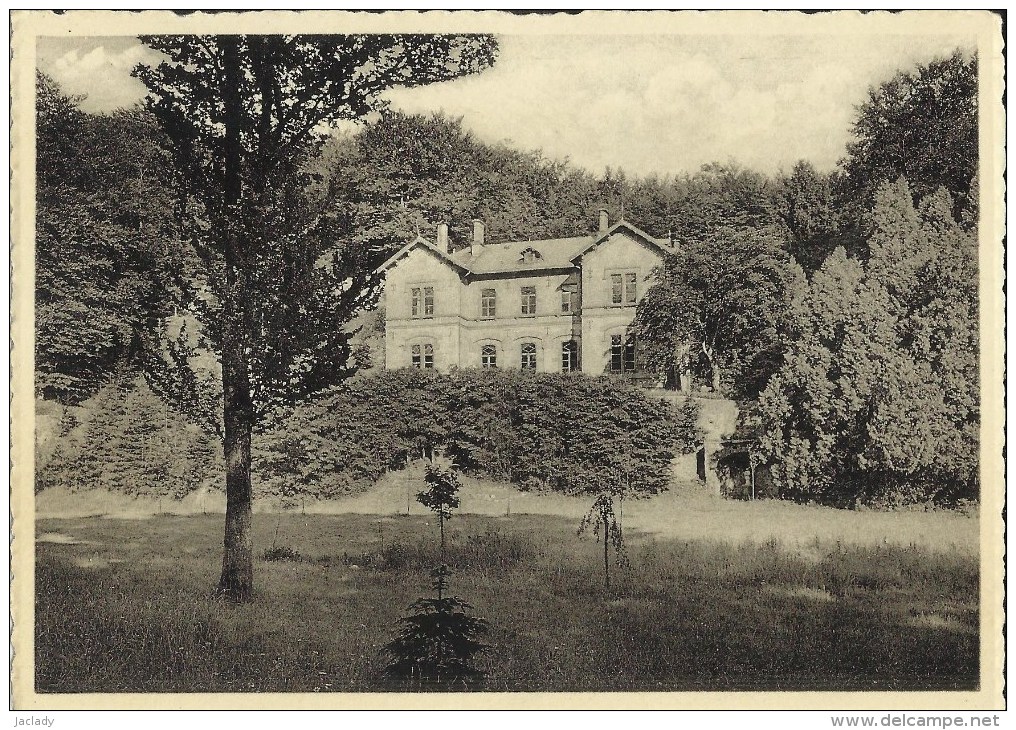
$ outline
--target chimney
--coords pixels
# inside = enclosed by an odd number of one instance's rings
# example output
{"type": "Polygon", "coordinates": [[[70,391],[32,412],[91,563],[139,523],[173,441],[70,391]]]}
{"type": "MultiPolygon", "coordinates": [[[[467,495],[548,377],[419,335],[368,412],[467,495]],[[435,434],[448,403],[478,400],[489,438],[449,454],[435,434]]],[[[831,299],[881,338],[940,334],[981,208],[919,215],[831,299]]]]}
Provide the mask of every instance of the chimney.
{"type": "Polygon", "coordinates": [[[448,224],[442,223],[437,225],[437,247],[443,251],[450,252],[448,230],[448,224]]]}
{"type": "Polygon", "coordinates": [[[604,233],[608,230],[609,224],[608,213],[606,209],[599,209],[599,232],[604,233]]]}
{"type": "Polygon", "coordinates": [[[473,219],[473,237],[470,250],[473,257],[478,256],[481,251],[484,244],[485,230],[484,223],[478,219],[473,219]]]}

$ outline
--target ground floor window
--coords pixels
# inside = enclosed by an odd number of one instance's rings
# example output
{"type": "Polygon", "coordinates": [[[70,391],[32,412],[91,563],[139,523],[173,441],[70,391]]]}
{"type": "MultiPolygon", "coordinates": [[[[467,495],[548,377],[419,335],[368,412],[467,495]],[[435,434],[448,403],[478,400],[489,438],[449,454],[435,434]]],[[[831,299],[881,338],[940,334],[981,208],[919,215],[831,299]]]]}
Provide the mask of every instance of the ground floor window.
{"type": "Polygon", "coordinates": [[[416,368],[421,368],[432,369],[434,366],[434,349],[432,343],[427,343],[422,345],[413,345],[411,349],[412,361],[412,366],[416,368]]]}
{"type": "Polygon", "coordinates": [[[562,352],[561,356],[562,368],[562,372],[571,372],[578,369],[578,364],[577,360],[578,348],[575,340],[569,340],[562,343],[562,352]]]}
{"type": "Polygon", "coordinates": [[[521,370],[536,370],[536,345],[533,343],[524,343],[521,347],[521,370]]]}
{"type": "Polygon", "coordinates": [[[631,339],[626,340],[622,334],[611,335],[610,362],[610,371],[614,373],[634,373],[636,364],[635,349],[635,342],[631,339]]]}
{"type": "Polygon", "coordinates": [[[497,368],[497,351],[495,345],[484,345],[481,349],[481,364],[484,369],[497,368]]]}

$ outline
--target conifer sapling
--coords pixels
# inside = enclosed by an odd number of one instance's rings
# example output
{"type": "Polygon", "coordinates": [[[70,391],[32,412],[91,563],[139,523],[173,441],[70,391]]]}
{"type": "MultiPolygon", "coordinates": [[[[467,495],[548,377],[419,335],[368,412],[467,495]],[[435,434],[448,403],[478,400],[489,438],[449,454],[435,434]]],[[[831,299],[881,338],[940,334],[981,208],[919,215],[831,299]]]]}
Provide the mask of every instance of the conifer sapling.
{"type": "Polygon", "coordinates": [[[452,574],[447,565],[443,564],[431,570],[432,585],[437,594],[436,598],[419,599],[411,607],[413,614],[401,620],[402,632],[383,649],[391,659],[385,670],[388,675],[412,680],[468,684],[483,678],[483,673],[472,665],[472,658],[488,646],[477,639],[488,632],[487,620],[466,614],[472,606],[456,597],[445,596],[448,586],[447,578],[452,574]]]}

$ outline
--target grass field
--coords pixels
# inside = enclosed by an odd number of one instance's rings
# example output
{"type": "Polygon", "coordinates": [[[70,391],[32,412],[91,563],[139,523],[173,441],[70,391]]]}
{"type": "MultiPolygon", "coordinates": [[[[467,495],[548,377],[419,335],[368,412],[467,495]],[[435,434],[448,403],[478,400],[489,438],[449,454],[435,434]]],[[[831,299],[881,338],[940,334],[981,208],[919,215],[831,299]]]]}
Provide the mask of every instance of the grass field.
{"type": "MultiPolygon", "coordinates": [[[[487,674],[484,690],[815,690],[972,689],[977,686],[979,581],[976,555],[944,540],[936,548],[928,537],[929,523],[948,534],[976,533],[976,520],[956,515],[939,524],[916,512],[895,522],[896,542],[874,537],[867,543],[828,537],[828,524],[858,516],[824,509],[810,538],[799,524],[792,543],[756,538],[737,520],[786,521],[809,513],[788,505],[732,505],[727,530],[680,535],[628,529],[629,568],[619,570],[609,593],[602,588],[602,553],[593,538],[576,536],[577,520],[562,515],[458,515],[449,524],[452,592],[475,606],[475,613],[490,620],[489,647],[477,664],[487,674]],[[906,542],[908,519],[918,539],[906,542]]],[[[39,692],[220,691],[378,691],[406,689],[383,678],[380,648],[391,639],[410,602],[429,593],[428,568],[438,562],[436,522],[427,516],[283,514],[256,517],[258,552],[274,544],[299,552],[299,559],[256,563],[257,599],[248,605],[228,605],[211,597],[220,561],[221,515],[157,516],[146,519],[80,518],[39,520],[37,527],[36,687],[39,692]]]]}

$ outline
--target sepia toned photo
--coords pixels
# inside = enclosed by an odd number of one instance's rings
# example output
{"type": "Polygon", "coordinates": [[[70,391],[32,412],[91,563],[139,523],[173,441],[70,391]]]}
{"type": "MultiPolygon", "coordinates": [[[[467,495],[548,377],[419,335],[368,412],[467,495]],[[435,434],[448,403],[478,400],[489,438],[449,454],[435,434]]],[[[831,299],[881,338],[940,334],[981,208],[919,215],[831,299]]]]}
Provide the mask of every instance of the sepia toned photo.
{"type": "Polygon", "coordinates": [[[27,11],[13,13],[12,511],[14,708],[535,707],[1003,708],[1002,83],[1000,16],[986,12],[652,12],[222,13],[27,11]]]}

